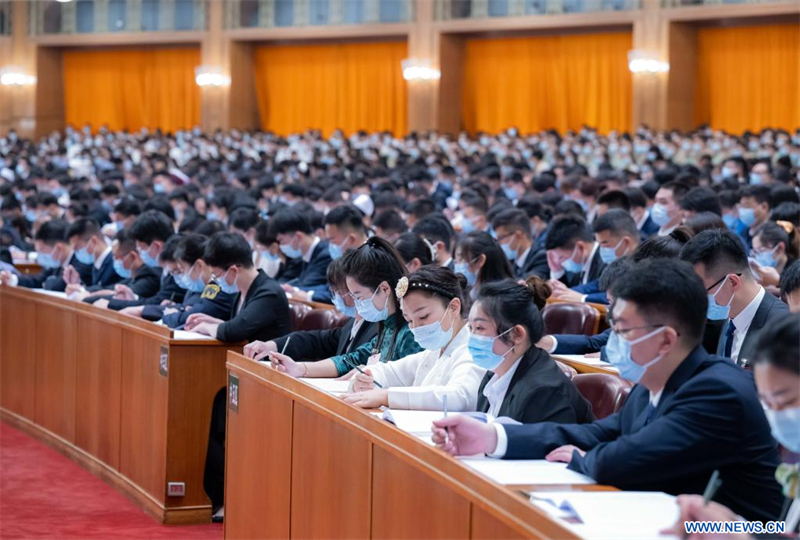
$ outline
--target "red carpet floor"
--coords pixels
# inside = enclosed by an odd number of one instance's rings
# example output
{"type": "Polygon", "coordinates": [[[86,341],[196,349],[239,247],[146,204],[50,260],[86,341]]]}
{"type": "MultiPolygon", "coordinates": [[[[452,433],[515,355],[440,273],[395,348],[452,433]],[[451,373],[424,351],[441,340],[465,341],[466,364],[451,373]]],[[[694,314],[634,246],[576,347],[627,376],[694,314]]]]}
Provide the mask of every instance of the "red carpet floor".
{"type": "Polygon", "coordinates": [[[111,487],[59,453],[6,424],[0,423],[0,540],[31,539],[153,539],[220,540],[223,535],[222,524],[188,526],[165,526],[157,523],[111,487]]]}

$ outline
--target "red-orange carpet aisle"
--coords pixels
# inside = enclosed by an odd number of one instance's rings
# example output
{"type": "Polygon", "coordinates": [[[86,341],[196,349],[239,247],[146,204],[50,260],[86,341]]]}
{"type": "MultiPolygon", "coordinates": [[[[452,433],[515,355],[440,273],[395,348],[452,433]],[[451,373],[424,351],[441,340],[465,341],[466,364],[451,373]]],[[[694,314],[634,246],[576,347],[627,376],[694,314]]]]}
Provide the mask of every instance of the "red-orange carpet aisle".
{"type": "Polygon", "coordinates": [[[90,539],[219,540],[223,537],[222,524],[188,526],[168,526],[160,525],[105,483],[59,453],[6,424],[0,423],[0,539],[90,539]]]}

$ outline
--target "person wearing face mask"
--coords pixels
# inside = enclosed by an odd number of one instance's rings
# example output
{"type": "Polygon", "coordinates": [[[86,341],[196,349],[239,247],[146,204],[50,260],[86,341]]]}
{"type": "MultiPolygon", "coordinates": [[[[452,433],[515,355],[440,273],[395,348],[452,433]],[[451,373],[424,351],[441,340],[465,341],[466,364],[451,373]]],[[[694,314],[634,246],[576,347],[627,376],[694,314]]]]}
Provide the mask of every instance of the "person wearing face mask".
{"type": "Polygon", "coordinates": [[[201,333],[226,342],[267,340],[284,335],[291,330],[291,321],[287,298],[277,282],[255,268],[252,262],[252,250],[246,240],[240,234],[228,232],[218,232],[209,239],[202,259],[211,271],[213,280],[223,293],[236,296],[227,321],[202,313],[192,313],[187,317],[185,329],[201,333]]]}
{"type": "Polygon", "coordinates": [[[477,392],[477,410],[495,417],[508,417],[526,424],[547,421],[561,423],[586,423],[594,420],[590,404],[581,395],[551,357],[536,345],[544,332],[544,325],[540,314],[549,292],[549,286],[540,278],[532,275],[523,286],[509,280],[490,283],[483,287],[470,312],[469,319],[472,335],[469,341],[469,350],[475,363],[487,371],[477,392]]]}
{"type": "Polygon", "coordinates": [[[443,213],[434,213],[425,217],[415,224],[412,232],[426,240],[433,246],[435,251],[433,262],[441,266],[454,270],[454,261],[451,251],[452,241],[455,233],[452,226],[443,213]]]}
{"type": "Polygon", "coordinates": [[[350,352],[373,339],[377,334],[379,324],[367,321],[357,313],[354,301],[347,288],[342,259],[336,259],[328,266],[327,277],[334,306],[341,315],[347,317],[347,321],[344,325],[322,330],[299,331],[268,341],[254,341],[245,346],[243,355],[260,361],[270,352],[284,351],[286,356],[303,361],[315,361],[350,352]],[[288,346],[283,350],[288,340],[288,346]]]}
{"type": "Polygon", "coordinates": [[[800,232],[792,223],[785,221],[768,221],[753,239],[753,248],[750,253],[751,257],[750,262],[751,268],[760,284],[774,292],[779,284],[780,276],[788,265],[797,260],[800,253],[800,232]]]}
{"type": "MultiPolygon", "coordinates": [[[[800,452],[800,356],[800,319],[796,315],[787,318],[773,326],[764,329],[759,335],[757,353],[753,360],[755,380],[773,436],[787,450],[796,454],[800,452]]],[[[737,521],[742,518],[721,503],[707,502],[700,495],[680,495],[677,500],[681,513],[674,527],[664,533],[682,536],[686,530],[684,525],[685,521],[737,521]]],[[[800,473],[797,463],[785,463],[778,466],[774,476],[782,488],[783,495],[787,498],[781,517],[786,523],[786,532],[790,536],[797,532],[800,521],[800,473]]],[[[722,535],[714,535],[720,540],[744,540],[751,537],[747,535],[722,535]]]]}
{"type": "Polygon", "coordinates": [[[759,161],[752,166],[749,177],[749,181],[750,185],[771,185],[774,181],[769,161],[759,161]]]}
{"type": "Polygon", "coordinates": [[[792,313],[800,313],[800,261],[796,261],[785,269],[781,276],[780,283],[780,297],[784,299],[792,313]]]}
{"type": "Polygon", "coordinates": [[[314,230],[308,217],[296,209],[282,209],[270,219],[270,226],[280,244],[280,250],[289,259],[299,260],[300,270],[297,277],[282,284],[284,291],[301,300],[326,303],[330,303],[331,299],[325,277],[327,268],[332,259],[328,247],[328,241],[322,239],[314,234],[314,230]]]}
{"type": "Polygon", "coordinates": [[[135,221],[142,212],[141,206],[138,201],[130,197],[125,197],[118,202],[114,207],[110,215],[111,223],[103,226],[103,234],[112,239],[116,233],[121,230],[132,226],[135,221]]]}
{"type": "Polygon", "coordinates": [[[474,195],[462,197],[460,204],[463,218],[461,221],[461,232],[465,234],[473,232],[485,232],[489,228],[489,224],[487,216],[488,207],[486,199],[476,194],[474,195]]]}
{"type": "Polygon", "coordinates": [[[568,463],[567,468],[591,477],[597,482],[626,490],[661,491],[671,494],[702,494],[716,469],[723,483],[713,498],[749,520],[772,521],[780,514],[784,497],[772,473],[779,463],[777,448],[750,374],[721,357],[708,355],[701,345],[707,301],[704,284],[685,261],[660,259],[640,262],[625,279],[616,281],[611,289],[615,300],[611,313],[612,332],[606,347],[609,361],[619,369],[620,375],[635,384],[620,411],[594,423],[565,425],[551,422],[516,426],[493,423],[486,424],[458,415],[434,421],[432,441],[447,453],[470,456],[479,453],[502,459],[543,459],[568,463]]]}
{"type": "Polygon", "coordinates": [[[630,212],[636,223],[642,241],[657,233],[660,227],[654,222],[647,204],[647,197],[644,192],[640,188],[630,187],[623,190],[628,199],[630,206],[630,212]]]}
{"type": "Polygon", "coordinates": [[[771,207],[770,201],[771,191],[768,186],[758,185],[750,185],[744,187],[741,192],[741,196],[738,208],[738,218],[747,229],[743,236],[748,250],[753,249],[753,239],[758,233],[763,226],[769,219],[771,207]]]}
{"type": "Polygon", "coordinates": [[[573,213],[559,216],[552,222],[546,243],[548,265],[550,269],[551,281],[559,281],[568,288],[589,283],[599,278],[605,265],[600,255],[599,244],[594,241],[594,237],[585,220],[573,213]]]}
{"type": "Polygon", "coordinates": [[[547,262],[547,255],[545,250],[534,250],[533,243],[528,215],[522,210],[509,208],[498,213],[492,221],[492,227],[497,235],[497,239],[506,257],[511,262],[516,279],[524,279],[531,275],[535,275],[543,279],[549,278],[550,272],[547,262]]]}
{"type": "Polygon", "coordinates": [[[325,232],[328,243],[328,250],[332,261],[340,258],[347,252],[357,248],[366,242],[367,238],[362,212],[352,205],[341,205],[334,208],[325,216],[324,223],[325,232]]]}
{"type": "Polygon", "coordinates": [[[79,282],[77,269],[68,265],[64,272],[64,279],[68,283],[67,294],[74,292],[69,289],[80,289],[83,285],[87,290],[91,287],[105,288],[118,282],[123,278],[113,269],[113,258],[111,254],[111,247],[106,241],[97,223],[88,219],[79,219],[71,224],[67,231],[66,236],[73,250],[76,260],[85,265],[90,265],[92,269],[91,280],[79,282]]]}
{"type": "Polygon", "coordinates": [[[515,278],[511,265],[497,241],[488,234],[481,232],[472,232],[460,238],[456,247],[454,271],[465,276],[470,290],[471,299],[475,299],[482,285],[490,282],[515,278]]]}
{"type": "Polygon", "coordinates": [[[690,189],[684,184],[676,181],[670,181],[661,186],[658,190],[655,196],[655,202],[650,212],[650,216],[654,223],[659,226],[657,233],[660,236],[665,236],[671,233],[680,224],[683,219],[683,215],[680,209],[678,202],[690,189]]]}
{"type": "Polygon", "coordinates": [[[399,359],[391,363],[376,364],[353,377],[352,393],[342,398],[349,403],[364,408],[390,407],[394,409],[441,410],[447,398],[447,408],[454,411],[475,411],[477,390],[485,370],[473,363],[467,346],[470,333],[462,318],[465,278],[448,269],[434,265],[427,265],[399,280],[395,293],[415,340],[423,351],[399,359]]]}
{"type": "Polygon", "coordinates": [[[404,233],[395,240],[393,244],[405,265],[408,274],[414,272],[423,266],[432,264],[434,248],[428,242],[418,235],[411,233],[404,233]]]}
{"type": "Polygon", "coordinates": [[[294,377],[318,377],[326,378],[342,376],[352,371],[355,366],[370,365],[381,362],[390,362],[422,350],[416,341],[403,316],[402,309],[394,294],[394,290],[398,282],[406,273],[402,260],[396,250],[385,240],[379,237],[372,237],[363,245],[342,258],[346,284],[359,315],[368,322],[379,323],[376,337],[352,351],[316,362],[297,362],[289,356],[274,352],[269,352],[269,359],[277,369],[294,377]]]}
{"type": "Polygon", "coordinates": [[[713,229],[702,232],[693,238],[682,248],[681,259],[692,264],[706,286],[708,299],[707,318],[711,321],[721,321],[720,334],[715,353],[729,358],[739,365],[748,368],[755,351],[755,337],[760,330],[783,319],[788,312],[788,306],[763,288],[756,280],[749,266],[747,255],[738,237],[733,232],[713,229]]]}

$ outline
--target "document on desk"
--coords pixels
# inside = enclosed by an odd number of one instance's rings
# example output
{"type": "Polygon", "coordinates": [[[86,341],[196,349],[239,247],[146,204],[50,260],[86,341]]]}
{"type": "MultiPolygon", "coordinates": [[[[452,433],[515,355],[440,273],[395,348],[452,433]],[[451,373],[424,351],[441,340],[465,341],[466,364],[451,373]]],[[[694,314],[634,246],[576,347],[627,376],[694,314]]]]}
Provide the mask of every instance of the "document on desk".
{"type": "Polygon", "coordinates": [[[592,357],[587,357],[583,355],[565,354],[554,354],[554,359],[562,358],[569,361],[582,364],[609,369],[615,371],[617,370],[613,365],[598,358],[592,357]]]}
{"type": "Polygon", "coordinates": [[[427,411],[407,410],[385,409],[383,413],[383,419],[393,424],[400,429],[416,436],[431,436],[432,421],[441,419],[444,415],[442,411],[427,411]]]}
{"type": "Polygon", "coordinates": [[[328,378],[300,378],[300,380],[323,391],[336,395],[347,393],[349,390],[349,381],[345,380],[339,380],[328,378]]]}
{"type": "Polygon", "coordinates": [[[568,469],[566,463],[550,462],[543,460],[503,460],[484,457],[467,457],[460,459],[464,464],[496,482],[505,485],[513,484],[518,485],[528,484],[543,485],[552,485],[595,484],[594,480],[587,476],[568,469]]]}
{"type": "Polygon", "coordinates": [[[35,292],[46,295],[60,298],[65,299],[67,298],[67,294],[64,292],[47,290],[43,289],[28,289],[35,292]]]}
{"type": "Polygon", "coordinates": [[[578,535],[588,540],[648,540],[653,539],[664,540],[678,537],[668,535],[661,535],[659,531],[673,526],[679,516],[679,510],[674,496],[659,492],[584,492],[570,491],[568,492],[538,492],[531,495],[531,502],[554,517],[558,518],[578,535]]]}
{"type": "Polygon", "coordinates": [[[173,339],[178,340],[207,340],[212,341],[215,339],[206,335],[195,332],[182,330],[173,330],[173,339]]]}

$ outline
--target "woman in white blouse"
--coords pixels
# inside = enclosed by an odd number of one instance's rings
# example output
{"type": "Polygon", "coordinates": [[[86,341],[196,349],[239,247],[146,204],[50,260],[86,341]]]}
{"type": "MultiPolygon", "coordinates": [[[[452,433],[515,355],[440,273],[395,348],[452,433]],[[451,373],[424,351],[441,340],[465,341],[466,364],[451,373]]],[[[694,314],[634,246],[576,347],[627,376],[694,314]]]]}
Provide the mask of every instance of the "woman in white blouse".
{"type": "Polygon", "coordinates": [[[466,280],[446,267],[424,266],[398,282],[395,292],[416,341],[425,350],[390,363],[371,365],[363,374],[355,374],[353,386],[354,393],[344,396],[347,402],[363,408],[376,408],[382,406],[398,409],[427,410],[442,410],[445,396],[450,411],[474,411],[477,403],[477,391],[485,371],[473,362],[467,347],[470,333],[462,318],[463,296],[466,280]]]}

